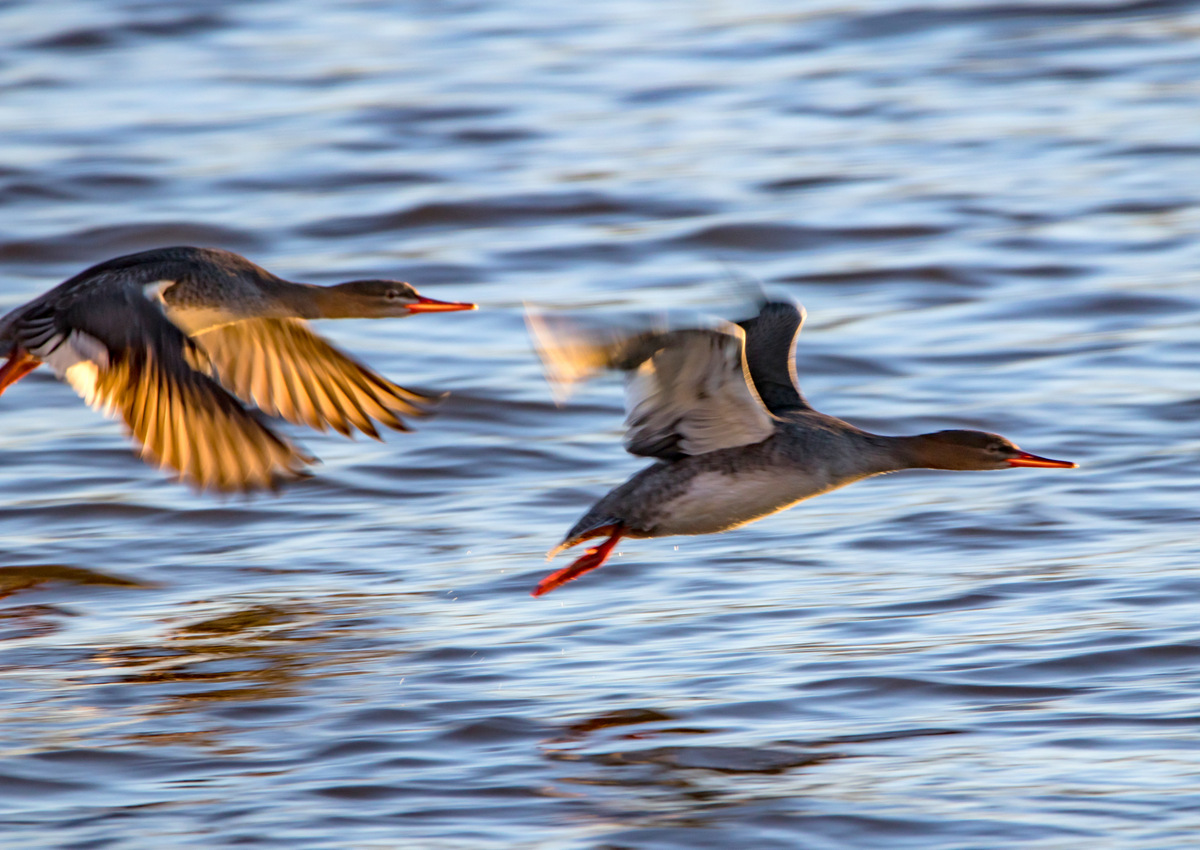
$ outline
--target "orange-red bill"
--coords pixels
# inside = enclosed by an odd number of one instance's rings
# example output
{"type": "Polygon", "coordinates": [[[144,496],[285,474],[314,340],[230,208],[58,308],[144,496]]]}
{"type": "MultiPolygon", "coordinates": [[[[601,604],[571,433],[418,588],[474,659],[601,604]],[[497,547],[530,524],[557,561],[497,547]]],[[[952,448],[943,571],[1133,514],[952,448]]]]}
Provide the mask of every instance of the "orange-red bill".
{"type": "Polygon", "coordinates": [[[473,310],[477,309],[477,304],[466,302],[456,302],[442,301],[417,295],[417,301],[407,306],[409,313],[442,312],[473,310]]]}
{"type": "Polygon", "coordinates": [[[1015,458],[1008,459],[1007,462],[1010,466],[1019,467],[1067,468],[1077,468],[1078,464],[1068,461],[1056,460],[1038,456],[1025,452],[1023,452],[1015,458]]]}

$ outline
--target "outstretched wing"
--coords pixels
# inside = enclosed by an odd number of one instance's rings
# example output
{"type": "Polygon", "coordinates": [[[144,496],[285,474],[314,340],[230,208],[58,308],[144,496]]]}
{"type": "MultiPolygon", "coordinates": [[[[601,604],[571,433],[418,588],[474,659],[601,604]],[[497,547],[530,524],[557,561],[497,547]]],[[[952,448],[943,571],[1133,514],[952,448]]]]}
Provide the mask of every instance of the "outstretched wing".
{"type": "Polygon", "coordinates": [[[303,466],[315,460],[265,426],[212,379],[177,360],[163,359],[153,348],[131,349],[110,360],[107,367],[98,371],[93,386],[94,406],[118,412],[142,447],[142,456],[155,464],[175,469],[202,489],[212,488],[229,491],[270,488],[282,481],[304,476],[303,466]]]}
{"type": "Polygon", "coordinates": [[[551,382],[566,386],[604,368],[626,372],[626,449],[633,454],[670,459],[760,442],[775,432],[775,421],[751,385],[745,359],[745,335],[740,327],[725,322],[713,329],[654,331],[623,336],[588,334],[566,323],[530,315],[529,326],[551,382]]]}
{"type": "Polygon", "coordinates": [[[355,428],[377,439],[379,435],[372,419],[399,431],[409,430],[399,415],[422,416],[437,399],[396,385],[347,356],[310,330],[303,321],[294,319],[252,319],[228,324],[196,334],[193,339],[203,348],[213,363],[219,380],[238,397],[288,421],[324,431],[330,426],[348,437],[355,428]]]}
{"type": "Polygon", "coordinates": [[[204,357],[137,287],[113,284],[84,291],[67,306],[32,310],[21,318],[13,333],[19,345],[46,362],[93,407],[122,418],[141,446],[141,455],[149,462],[173,469],[202,489],[237,491],[272,487],[282,481],[304,476],[303,467],[314,459],[271,430],[202,371],[204,357]]]}
{"type": "Polygon", "coordinates": [[[799,388],[794,357],[795,344],[806,316],[803,308],[793,302],[782,300],[773,301],[762,298],[757,316],[737,323],[746,333],[746,361],[753,385],[769,411],[777,415],[789,410],[812,410],[799,388]]]}

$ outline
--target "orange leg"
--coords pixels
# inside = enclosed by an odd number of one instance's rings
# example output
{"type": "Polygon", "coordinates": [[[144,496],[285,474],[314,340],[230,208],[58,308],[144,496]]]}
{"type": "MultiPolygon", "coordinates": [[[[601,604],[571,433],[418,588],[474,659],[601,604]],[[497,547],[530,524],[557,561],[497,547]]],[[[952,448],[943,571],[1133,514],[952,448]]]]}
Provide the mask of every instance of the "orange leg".
{"type": "Polygon", "coordinates": [[[9,386],[15,383],[40,365],[42,361],[19,346],[14,346],[9,355],[8,359],[0,368],[0,395],[9,386]]]}
{"type": "Polygon", "coordinates": [[[597,530],[603,533],[610,533],[609,537],[600,545],[590,548],[580,557],[570,565],[554,572],[544,578],[531,593],[536,597],[543,595],[591,570],[598,568],[604,563],[627,529],[619,525],[612,525],[597,530]]]}

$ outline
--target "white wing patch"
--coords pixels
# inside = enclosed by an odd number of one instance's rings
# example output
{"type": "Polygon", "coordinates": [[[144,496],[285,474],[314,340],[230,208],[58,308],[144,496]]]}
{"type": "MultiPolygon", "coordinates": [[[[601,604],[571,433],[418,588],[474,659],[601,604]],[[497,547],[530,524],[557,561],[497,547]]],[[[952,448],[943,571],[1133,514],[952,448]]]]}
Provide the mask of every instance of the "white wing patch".
{"type": "Polygon", "coordinates": [[[171,287],[175,285],[178,281],[167,279],[163,279],[143,285],[143,295],[149,300],[158,302],[161,305],[165,305],[165,292],[171,287]]]}
{"type": "Polygon", "coordinates": [[[107,415],[112,414],[112,406],[97,395],[97,383],[100,371],[107,368],[109,361],[107,349],[98,339],[80,331],[72,331],[64,337],[60,334],[50,338],[42,347],[31,352],[50,365],[59,379],[67,382],[85,401],[88,405],[101,410],[107,415]]]}
{"type": "Polygon", "coordinates": [[[111,405],[104,405],[97,394],[96,389],[99,371],[95,363],[88,361],[80,361],[67,368],[63,373],[63,378],[85,401],[90,406],[98,409],[103,408],[106,414],[111,413],[111,405]]]}

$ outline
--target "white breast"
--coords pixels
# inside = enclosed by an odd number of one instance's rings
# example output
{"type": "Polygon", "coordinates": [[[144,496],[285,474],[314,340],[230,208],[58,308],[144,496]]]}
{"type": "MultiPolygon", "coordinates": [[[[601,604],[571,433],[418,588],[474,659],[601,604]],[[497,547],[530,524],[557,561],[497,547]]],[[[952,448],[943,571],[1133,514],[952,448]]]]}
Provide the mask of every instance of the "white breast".
{"type": "Polygon", "coordinates": [[[738,527],[784,509],[798,502],[836,488],[831,481],[806,476],[793,470],[761,470],[731,474],[704,472],[696,475],[681,494],[660,506],[656,512],[655,535],[663,535],[712,533],[738,527]]]}

